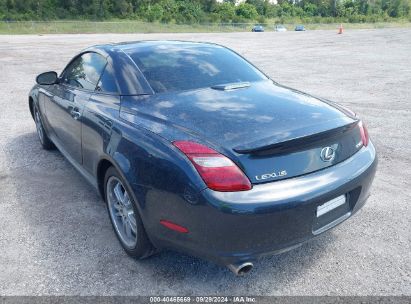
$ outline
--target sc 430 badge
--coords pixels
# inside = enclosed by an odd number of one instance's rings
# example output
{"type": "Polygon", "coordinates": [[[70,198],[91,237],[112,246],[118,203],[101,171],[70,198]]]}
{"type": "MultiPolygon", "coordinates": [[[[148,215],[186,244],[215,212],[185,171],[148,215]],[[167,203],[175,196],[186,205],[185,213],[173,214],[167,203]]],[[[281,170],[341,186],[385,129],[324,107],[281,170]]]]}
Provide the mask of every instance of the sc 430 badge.
{"type": "Polygon", "coordinates": [[[263,174],[261,175],[255,176],[256,180],[259,181],[269,179],[275,178],[282,177],[287,175],[287,171],[286,170],[282,170],[282,171],[275,172],[263,174]]]}

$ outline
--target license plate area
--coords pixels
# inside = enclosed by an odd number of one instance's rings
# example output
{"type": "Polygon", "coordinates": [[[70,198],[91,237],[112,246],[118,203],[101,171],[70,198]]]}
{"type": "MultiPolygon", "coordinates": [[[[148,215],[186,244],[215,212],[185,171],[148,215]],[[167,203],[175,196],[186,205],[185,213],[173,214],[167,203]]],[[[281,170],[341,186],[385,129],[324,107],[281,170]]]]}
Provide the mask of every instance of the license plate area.
{"type": "Polygon", "coordinates": [[[348,198],[348,196],[344,194],[317,206],[313,226],[313,234],[318,234],[333,227],[349,217],[351,214],[351,210],[348,198]]]}

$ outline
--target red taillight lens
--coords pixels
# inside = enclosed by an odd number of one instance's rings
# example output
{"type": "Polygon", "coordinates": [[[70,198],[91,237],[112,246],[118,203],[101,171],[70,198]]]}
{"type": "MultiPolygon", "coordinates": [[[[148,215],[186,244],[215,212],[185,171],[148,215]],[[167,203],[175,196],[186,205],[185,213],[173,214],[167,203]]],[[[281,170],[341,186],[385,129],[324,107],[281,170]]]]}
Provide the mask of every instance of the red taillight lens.
{"type": "Polygon", "coordinates": [[[358,125],[360,130],[361,138],[364,146],[367,146],[369,141],[369,136],[368,131],[363,122],[361,120],[358,125]]]}
{"type": "Polygon", "coordinates": [[[252,188],[249,179],[244,174],[230,159],[223,155],[208,147],[195,142],[185,141],[176,141],[172,143],[181,151],[182,151],[193,164],[200,175],[208,187],[209,188],[216,191],[222,191],[226,192],[231,191],[240,191],[249,190],[252,188]]]}

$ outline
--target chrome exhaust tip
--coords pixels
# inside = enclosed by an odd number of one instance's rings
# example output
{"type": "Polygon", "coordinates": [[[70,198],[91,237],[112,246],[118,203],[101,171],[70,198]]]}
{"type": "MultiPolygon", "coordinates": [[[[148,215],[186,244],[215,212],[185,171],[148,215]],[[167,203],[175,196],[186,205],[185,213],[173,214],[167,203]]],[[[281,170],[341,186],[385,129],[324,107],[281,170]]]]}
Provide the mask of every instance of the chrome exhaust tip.
{"type": "Polygon", "coordinates": [[[231,264],[227,265],[228,269],[232,271],[236,276],[242,276],[246,274],[251,271],[253,267],[253,263],[249,262],[243,262],[245,263],[235,264],[231,264]]]}

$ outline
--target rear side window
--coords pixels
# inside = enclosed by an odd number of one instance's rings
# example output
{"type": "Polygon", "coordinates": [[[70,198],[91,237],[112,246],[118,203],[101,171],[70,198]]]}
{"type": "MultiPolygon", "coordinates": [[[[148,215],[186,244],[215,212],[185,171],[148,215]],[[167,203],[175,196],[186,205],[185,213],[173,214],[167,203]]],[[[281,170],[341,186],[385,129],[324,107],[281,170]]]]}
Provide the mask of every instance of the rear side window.
{"type": "Polygon", "coordinates": [[[118,93],[118,90],[116,82],[110,65],[108,64],[107,63],[106,67],[103,72],[96,88],[96,91],[107,93],[114,93],[112,94],[118,93]]]}
{"type": "Polygon", "coordinates": [[[102,72],[106,64],[106,61],[104,57],[98,54],[94,53],[86,53],[73,60],[65,70],[63,77],[63,82],[71,86],[76,87],[81,89],[92,90],[94,91],[99,80],[102,72]]]}
{"type": "Polygon", "coordinates": [[[132,59],[137,65],[153,89],[156,93],[195,89],[209,87],[222,84],[241,82],[252,82],[266,79],[266,77],[249,63],[233,52],[223,47],[202,45],[198,46],[162,45],[149,47],[143,50],[134,52],[129,54],[132,59]]]}

